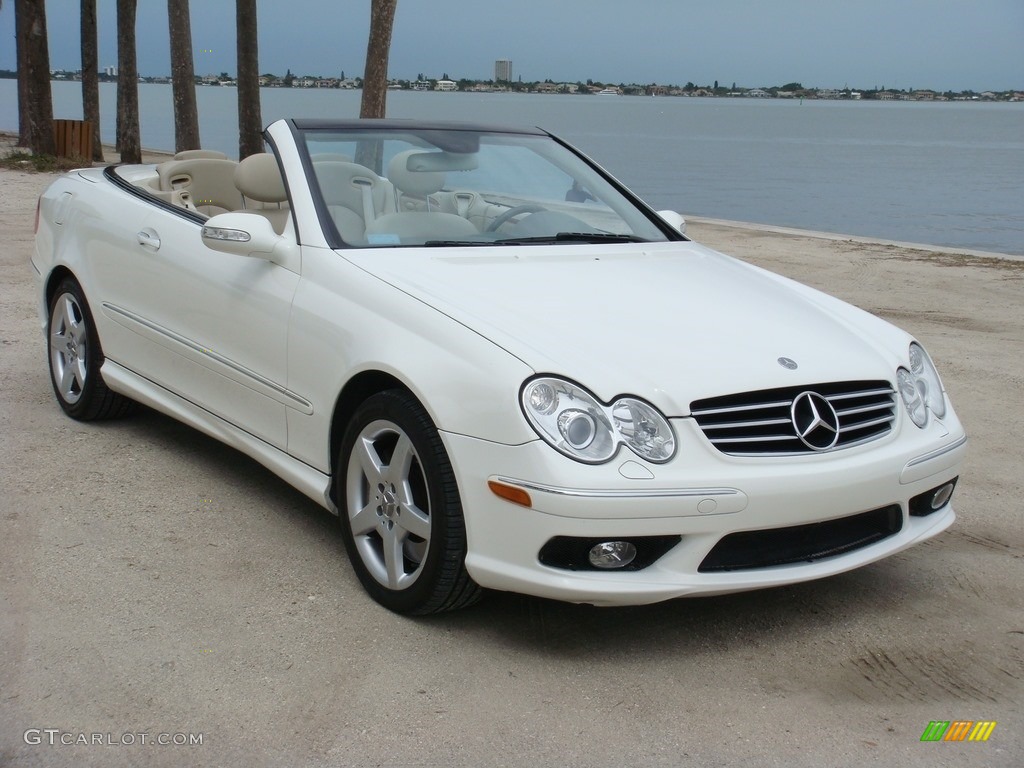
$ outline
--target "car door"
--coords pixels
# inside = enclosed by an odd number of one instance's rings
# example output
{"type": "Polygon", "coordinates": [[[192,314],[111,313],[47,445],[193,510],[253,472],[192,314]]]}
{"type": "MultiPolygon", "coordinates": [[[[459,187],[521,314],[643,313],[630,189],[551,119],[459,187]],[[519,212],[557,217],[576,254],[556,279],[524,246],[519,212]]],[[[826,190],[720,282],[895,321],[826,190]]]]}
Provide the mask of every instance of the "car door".
{"type": "Polygon", "coordinates": [[[287,390],[286,342],[289,313],[299,277],[295,272],[267,260],[214,251],[201,242],[201,222],[153,206],[132,235],[125,277],[106,281],[120,286],[104,304],[104,313],[136,336],[126,359],[117,361],[172,392],[279,448],[287,446],[286,407],[297,403],[287,390]]]}

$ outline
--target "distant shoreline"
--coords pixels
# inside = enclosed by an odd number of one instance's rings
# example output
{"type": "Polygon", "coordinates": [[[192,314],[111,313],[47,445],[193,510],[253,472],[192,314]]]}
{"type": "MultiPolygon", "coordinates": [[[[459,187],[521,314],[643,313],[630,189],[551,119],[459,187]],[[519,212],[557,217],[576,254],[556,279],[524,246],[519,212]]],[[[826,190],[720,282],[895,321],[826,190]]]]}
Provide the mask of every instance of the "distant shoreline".
{"type": "MultiPolygon", "coordinates": [[[[747,87],[733,84],[732,88],[720,87],[716,81],[714,85],[639,84],[556,81],[502,82],[467,79],[454,80],[430,78],[418,81],[395,79],[389,81],[388,89],[394,91],[531,94],[570,95],[614,95],[704,98],[735,98],[844,101],[895,101],[989,103],[998,102],[1017,103],[1024,102],[1024,89],[942,91],[931,89],[901,90],[897,89],[805,88],[799,83],[791,83],[781,86],[747,87]]],[[[260,89],[362,90],[361,78],[327,78],[308,76],[289,76],[282,77],[271,75],[261,76],[260,89]]],[[[195,87],[236,87],[235,79],[209,75],[195,77],[195,87]]],[[[81,82],[80,72],[55,71],[50,82],[81,82]]],[[[170,76],[140,76],[139,83],[150,85],[171,85],[170,76]]],[[[118,77],[104,74],[100,78],[101,83],[117,83],[118,77]]],[[[16,72],[1,70],[0,79],[16,79],[16,72]]]]}

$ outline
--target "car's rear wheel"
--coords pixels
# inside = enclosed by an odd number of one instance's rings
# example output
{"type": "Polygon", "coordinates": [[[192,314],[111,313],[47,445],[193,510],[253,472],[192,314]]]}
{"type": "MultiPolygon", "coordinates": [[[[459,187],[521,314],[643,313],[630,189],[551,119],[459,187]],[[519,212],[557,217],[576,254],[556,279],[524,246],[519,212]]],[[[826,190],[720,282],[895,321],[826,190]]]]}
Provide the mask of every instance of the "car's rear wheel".
{"type": "Polygon", "coordinates": [[[47,344],[51,382],[60,407],[72,418],[84,421],[118,417],[129,411],[134,404],[130,399],[109,390],[99,373],[104,358],[91,313],[80,286],[74,279],[66,278],[60,283],[50,303],[47,336],[47,344]]]}
{"type": "Polygon", "coordinates": [[[367,592],[379,603],[397,613],[421,615],[462,608],[478,600],[481,591],[465,570],[466,534],[459,494],[452,466],[434,424],[421,404],[406,391],[390,390],[370,397],[357,409],[346,430],[336,466],[342,533],[354,570],[367,592]]]}

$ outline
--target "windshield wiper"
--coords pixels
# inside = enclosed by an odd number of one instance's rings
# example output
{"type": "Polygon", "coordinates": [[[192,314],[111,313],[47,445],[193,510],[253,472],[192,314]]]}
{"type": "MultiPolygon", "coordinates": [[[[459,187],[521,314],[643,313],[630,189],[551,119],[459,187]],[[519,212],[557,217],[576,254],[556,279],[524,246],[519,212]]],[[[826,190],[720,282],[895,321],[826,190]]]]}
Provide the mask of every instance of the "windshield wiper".
{"type": "Polygon", "coordinates": [[[606,233],[560,232],[548,235],[490,240],[429,240],[422,243],[423,247],[448,247],[510,245],[548,244],[560,242],[579,243],[637,243],[650,241],[634,235],[606,233]]]}
{"type": "Polygon", "coordinates": [[[504,245],[529,244],[543,244],[559,242],[588,243],[633,243],[650,242],[644,238],[634,235],[593,232],[560,232],[552,235],[512,238],[508,238],[495,241],[495,244],[504,245]]]}
{"type": "Polygon", "coordinates": [[[495,243],[489,240],[430,240],[423,243],[423,247],[451,247],[474,246],[489,246],[495,243]]]}

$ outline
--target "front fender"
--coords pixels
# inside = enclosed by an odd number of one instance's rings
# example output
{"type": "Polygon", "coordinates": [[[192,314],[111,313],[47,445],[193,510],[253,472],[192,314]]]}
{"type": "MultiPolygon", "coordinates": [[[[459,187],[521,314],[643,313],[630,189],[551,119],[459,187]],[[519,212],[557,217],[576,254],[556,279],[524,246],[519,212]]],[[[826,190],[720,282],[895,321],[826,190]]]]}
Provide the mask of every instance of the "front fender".
{"type": "Polygon", "coordinates": [[[518,396],[521,383],[534,373],[530,367],[489,340],[428,305],[358,268],[330,249],[303,247],[303,278],[296,293],[290,325],[288,348],[289,388],[314,404],[312,416],[289,412],[289,453],[328,472],[331,418],[339,394],[347,382],[368,371],[381,372],[409,389],[422,402],[438,429],[510,445],[520,444],[536,438],[520,412],[518,396]]]}

